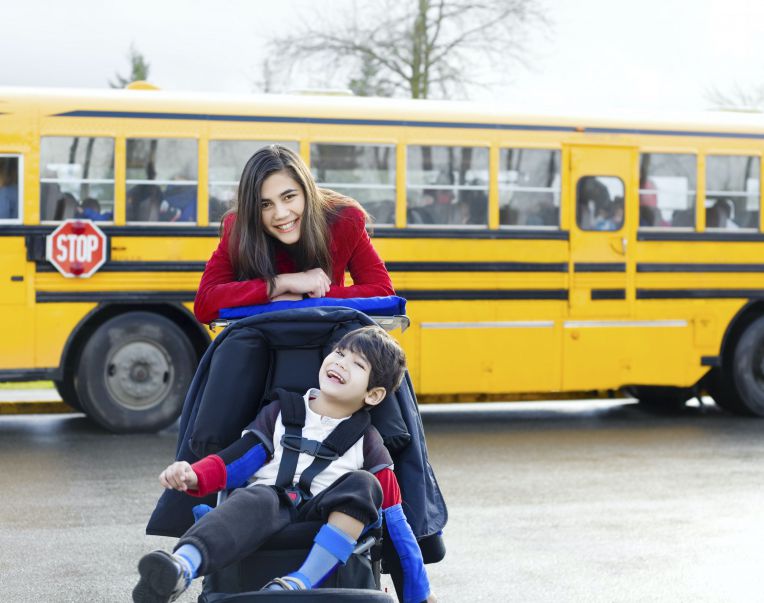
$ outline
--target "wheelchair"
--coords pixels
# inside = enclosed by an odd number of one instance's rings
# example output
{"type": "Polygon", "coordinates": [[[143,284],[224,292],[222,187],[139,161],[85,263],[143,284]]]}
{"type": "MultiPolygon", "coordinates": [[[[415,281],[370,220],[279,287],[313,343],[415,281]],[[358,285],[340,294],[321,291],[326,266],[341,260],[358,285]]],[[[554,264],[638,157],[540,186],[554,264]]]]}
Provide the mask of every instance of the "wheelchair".
{"type": "MultiPolygon", "coordinates": [[[[192,463],[233,443],[269,399],[270,392],[277,387],[301,394],[316,383],[320,363],[345,333],[375,322],[388,330],[408,327],[408,318],[394,312],[406,303],[402,301],[383,311],[393,315],[368,316],[363,310],[367,300],[332,300],[354,307],[340,307],[325,299],[299,302],[278,302],[255,307],[257,314],[246,316],[247,308],[234,310],[244,315],[230,314],[214,326],[225,326],[201,360],[186,397],[180,423],[177,459],[192,463]]],[[[303,591],[259,591],[270,579],[294,571],[304,561],[321,522],[301,522],[288,525],[250,556],[205,577],[199,603],[225,603],[310,601],[391,602],[391,598],[380,590],[380,573],[390,574],[400,599],[404,580],[396,553],[385,533],[384,525],[363,535],[347,563],[327,578],[318,589],[303,591]]],[[[372,420],[393,458],[407,517],[427,563],[439,562],[446,555],[441,532],[447,520],[447,509],[428,458],[422,425],[410,377],[407,372],[402,386],[371,411],[372,420]]],[[[218,498],[196,499],[170,489],[161,496],[147,527],[147,534],[179,536],[193,523],[192,507],[199,503],[220,504],[228,493],[219,493],[218,498]]],[[[371,311],[380,312],[380,305],[373,302],[384,298],[371,298],[371,311]]]]}

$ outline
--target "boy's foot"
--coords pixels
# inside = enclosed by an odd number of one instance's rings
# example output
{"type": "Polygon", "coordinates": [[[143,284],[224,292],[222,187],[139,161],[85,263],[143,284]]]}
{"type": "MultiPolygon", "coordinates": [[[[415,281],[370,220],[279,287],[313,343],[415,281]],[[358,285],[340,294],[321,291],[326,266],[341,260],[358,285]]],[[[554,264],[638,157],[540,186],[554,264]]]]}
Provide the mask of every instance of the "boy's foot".
{"type": "Polygon", "coordinates": [[[156,550],[142,557],[138,564],[140,579],[133,591],[133,602],[138,603],[168,603],[175,600],[187,589],[191,582],[190,572],[183,562],[174,556],[164,551],[156,550]]]}
{"type": "Polygon", "coordinates": [[[267,583],[265,585],[261,590],[271,591],[272,590],[283,590],[287,591],[306,590],[310,589],[312,587],[305,577],[299,577],[293,573],[289,575],[275,578],[267,583]]]}

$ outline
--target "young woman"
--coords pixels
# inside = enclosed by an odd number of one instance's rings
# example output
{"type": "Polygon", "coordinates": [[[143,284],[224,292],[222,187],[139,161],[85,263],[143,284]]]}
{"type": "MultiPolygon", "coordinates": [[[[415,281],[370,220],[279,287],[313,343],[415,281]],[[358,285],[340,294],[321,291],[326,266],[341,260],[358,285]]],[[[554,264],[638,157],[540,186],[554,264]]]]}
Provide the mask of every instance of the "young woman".
{"type": "Polygon", "coordinates": [[[221,308],[260,304],[272,301],[301,299],[305,297],[328,297],[339,298],[385,296],[394,294],[391,280],[383,262],[374,249],[365,228],[368,216],[357,202],[327,189],[319,189],[307,167],[297,154],[284,147],[273,145],[259,150],[248,161],[241,176],[236,207],[223,218],[221,226],[221,242],[206,265],[195,300],[194,311],[199,322],[208,323],[216,318],[221,308]],[[350,272],[354,285],[346,287],[343,282],[346,269],[350,272]]]}

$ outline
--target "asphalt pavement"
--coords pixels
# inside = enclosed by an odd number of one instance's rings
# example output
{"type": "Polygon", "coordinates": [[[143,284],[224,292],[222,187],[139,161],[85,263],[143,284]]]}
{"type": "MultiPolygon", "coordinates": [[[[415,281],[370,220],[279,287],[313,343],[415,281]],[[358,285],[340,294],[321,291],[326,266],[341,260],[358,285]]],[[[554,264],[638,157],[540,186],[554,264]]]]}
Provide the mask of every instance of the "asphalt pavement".
{"type": "MultiPolygon", "coordinates": [[[[450,518],[444,534],[448,554],[442,563],[427,567],[439,601],[584,602],[641,601],[745,602],[761,601],[760,571],[764,538],[764,462],[764,421],[729,416],[712,405],[690,408],[677,417],[651,415],[625,401],[424,406],[422,411],[432,463],[449,507],[450,518]]],[[[106,433],[77,413],[68,414],[0,416],[0,601],[13,603],[129,601],[139,556],[155,548],[171,548],[174,539],[145,536],[145,524],[161,489],[155,477],[172,458],[177,432],[171,428],[161,433],[120,436],[106,433]]],[[[179,600],[194,602],[198,586],[179,600]]]]}

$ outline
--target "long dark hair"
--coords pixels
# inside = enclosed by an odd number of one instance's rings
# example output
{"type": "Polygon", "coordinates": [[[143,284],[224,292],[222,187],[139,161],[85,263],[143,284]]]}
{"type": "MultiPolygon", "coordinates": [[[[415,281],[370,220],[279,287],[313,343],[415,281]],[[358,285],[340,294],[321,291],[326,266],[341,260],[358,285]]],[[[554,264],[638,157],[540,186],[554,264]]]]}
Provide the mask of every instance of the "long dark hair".
{"type": "MultiPolygon", "coordinates": [[[[235,274],[239,280],[258,278],[266,279],[273,288],[276,276],[275,261],[276,240],[266,232],[262,221],[261,192],[263,181],[274,173],[284,171],[300,185],[305,199],[305,206],[300,223],[300,237],[294,248],[294,258],[299,271],[320,267],[331,279],[332,271],[332,260],[329,250],[329,225],[337,218],[343,207],[354,206],[368,216],[357,202],[328,189],[319,189],[308,168],[299,155],[287,148],[277,145],[271,145],[258,150],[248,161],[243,170],[238,190],[237,203],[230,213],[235,214],[229,241],[229,253],[235,274]]],[[[225,218],[221,223],[221,230],[225,222],[225,218]]]]}

